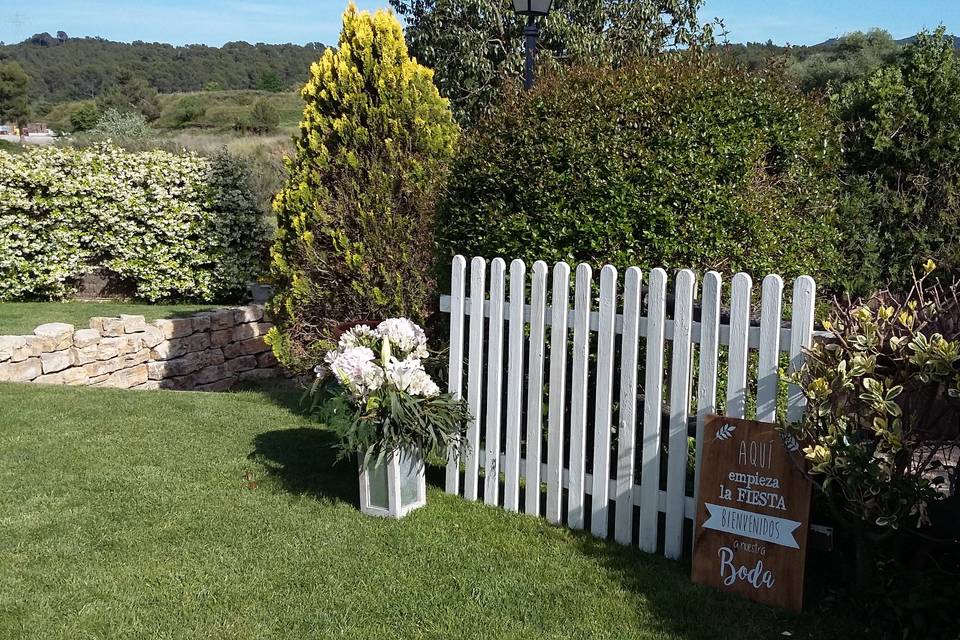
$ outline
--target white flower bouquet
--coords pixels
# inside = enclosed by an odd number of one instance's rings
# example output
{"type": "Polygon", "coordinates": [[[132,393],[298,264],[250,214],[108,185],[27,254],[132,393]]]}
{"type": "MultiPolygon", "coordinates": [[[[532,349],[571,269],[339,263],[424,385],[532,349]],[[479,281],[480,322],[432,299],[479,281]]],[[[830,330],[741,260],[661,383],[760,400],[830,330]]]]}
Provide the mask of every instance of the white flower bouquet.
{"type": "Polygon", "coordinates": [[[420,327],[406,318],[392,318],[380,322],[375,328],[363,323],[353,327],[341,334],[336,348],[326,353],[325,364],[316,367],[317,379],[310,393],[313,399],[312,409],[322,420],[335,429],[340,437],[341,457],[361,451],[376,458],[406,449],[415,449],[429,455],[446,456],[450,449],[458,453],[464,444],[463,429],[469,414],[465,403],[441,392],[438,386],[424,368],[423,361],[429,358],[426,336],[420,327]]]}

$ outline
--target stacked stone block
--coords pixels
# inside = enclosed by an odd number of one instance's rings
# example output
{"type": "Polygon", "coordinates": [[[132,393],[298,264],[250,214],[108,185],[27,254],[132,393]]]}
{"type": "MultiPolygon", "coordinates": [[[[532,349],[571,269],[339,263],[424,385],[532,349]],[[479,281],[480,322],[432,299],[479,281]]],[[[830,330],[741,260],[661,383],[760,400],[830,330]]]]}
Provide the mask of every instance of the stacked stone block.
{"type": "Polygon", "coordinates": [[[10,381],[145,389],[208,390],[227,390],[240,381],[268,379],[283,374],[263,338],[272,325],[264,318],[263,308],[257,305],[197,313],[188,317],[159,320],[148,324],[142,315],[91,318],[89,328],[76,330],[72,325],[57,322],[38,326],[32,336],[0,336],[0,381],[10,381]]]}

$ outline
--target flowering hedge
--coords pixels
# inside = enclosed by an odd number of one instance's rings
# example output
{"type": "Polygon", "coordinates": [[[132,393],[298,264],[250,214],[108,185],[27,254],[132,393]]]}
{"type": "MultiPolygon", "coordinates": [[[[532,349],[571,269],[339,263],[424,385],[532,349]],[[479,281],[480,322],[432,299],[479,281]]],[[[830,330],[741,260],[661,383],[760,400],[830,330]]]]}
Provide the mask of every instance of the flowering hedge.
{"type": "Polygon", "coordinates": [[[267,235],[255,199],[248,188],[245,169],[224,153],[214,159],[156,151],[131,153],[107,143],[89,148],[34,148],[15,156],[0,151],[0,301],[33,298],[58,298],[70,294],[75,278],[98,267],[109,269],[133,286],[136,297],[152,301],[176,299],[216,300],[235,296],[259,270],[262,247],[267,235]]]}

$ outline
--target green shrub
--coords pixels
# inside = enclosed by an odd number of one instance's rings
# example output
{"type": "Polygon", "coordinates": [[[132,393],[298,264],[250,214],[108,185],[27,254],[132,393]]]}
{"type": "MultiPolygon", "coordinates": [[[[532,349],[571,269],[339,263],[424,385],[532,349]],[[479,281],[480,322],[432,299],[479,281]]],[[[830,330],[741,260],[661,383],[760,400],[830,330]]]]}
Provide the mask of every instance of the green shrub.
{"type": "MultiPolygon", "coordinates": [[[[957,592],[955,571],[960,561],[957,533],[960,526],[957,455],[960,450],[960,282],[945,287],[930,274],[936,266],[930,261],[907,295],[880,292],[865,300],[836,305],[825,325],[833,334],[833,339],[815,343],[803,368],[792,377],[809,400],[803,421],[789,428],[804,447],[812,475],[839,530],[853,543],[857,586],[879,610],[877,620],[887,623],[893,615],[901,626],[933,626],[949,622],[957,592]]],[[[942,637],[927,629],[912,637],[942,637]]]]}
{"type": "Polygon", "coordinates": [[[224,154],[212,159],[156,151],[133,153],[103,143],[86,149],[35,147],[16,157],[0,151],[0,301],[33,298],[57,298],[70,294],[72,279],[97,267],[106,267],[134,285],[137,297],[151,301],[181,299],[212,301],[231,298],[242,292],[248,279],[256,275],[265,234],[256,202],[247,185],[245,170],[224,154]]]}
{"type": "Polygon", "coordinates": [[[643,59],[619,69],[583,67],[542,79],[530,94],[505,97],[498,109],[472,132],[452,170],[448,196],[440,209],[443,252],[510,258],[579,261],[600,264],[709,268],[723,272],[746,271],[759,276],[774,271],[789,277],[807,271],[823,283],[831,282],[838,267],[833,248],[835,237],[833,222],[837,186],[834,134],[826,107],[804,96],[778,75],[737,70],[708,55],[685,53],[643,59]]]}
{"type": "Polygon", "coordinates": [[[709,268],[725,272],[744,270],[759,276],[773,271],[789,277],[806,271],[828,284],[838,267],[834,253],[834,211],[837,187],[834,131],[826,107],[801,94],[779,75],[748,72],[731,67],[710,56],[688,53],[648,58],[619,69],[584,67],[541,80],[531,93],[515,97],[508,95],[497,110],[471,133],[451,173],[450,193],[441,208],[442,249],[446,252],[509,258],[579,261],[600,264],[709,268]]]}
{"type": "Polygon", "coordinates": [[[250,113],[250,126],[253,132],[260,134],[264,134],[272,132],[279,126],[280,118],[279,113],[275,106],[270,102],[264,99],[259,99],[254,104],[250,113]]]}
{"type": "MultiPolygon", "coordinates": [[[[929,525],[927,502],[938,498],[938,491],[927,472],[938,467],[938,452],[950,452],[960,441],[960,284],[946,288],[921,278],[906,297],[881,292],[865,300],[835,306],[824,326],[834,334],[833,339],[813,346],[806,365],[793,377],[810,401],[804,422],[797,427],[814,474],[835,501],[845,522],[880,531],[929,525]]],[[[958,470],[946,471],[947,487],[958,470]]]]}
{"type": "Polygon", "coordinates": [[[205,102],[200,96],[192,95],[187,95],[177,101],[170,113],[175,127],[182,127],[194,124],[204,116],[206,112],[207,106],[205,102]]]}
{"type": "Polygon", "coordinates": [[[87,101],[80,104],[77,109],[69,115],[69,123],[73,131],[87,131],[93,129],[96,125],[100,117],[100,113],[95,102],[91,101],[87,101]]]}
{"type": "Polygon", "coordinates": [[[292,368],[302,369],[320,362],[333,325],[348,320],[404,316],[422,324],[431,308],[434,216],[436,193],[443,180],[457,134],[447,101],[441,98],[432,82],[432,72],[409,58],[399,22],[388,11],[360,12],[351,4],[343,15],[343,29],[337,50],[327,49],[321,59],[311,67],[310,77],[301,94],[306,102],[294,159],[288,163],[289,178],[274,202],[279,230],[271,253],[276,295],[271,304],[276,326],[267,337],[279,359],[292,368]]]}
{"type": "Polygon", "coordinates": [[[118,138],[135,140],[150,137],[152,130],[142,113],[130,111],[124,112],[111,108],[105,111],[91,131],[91,135],[103,138],[119,139],[118,138]]]}
{"type": "Polygon", "coordinates": [[[920,33],[915,44],[906,47],[897,63],[883,66],[864,79],[845,85],[836,100],[839,114],[844,122],[844,182],[849,185],[844,204],[845,243],[844,252],[857,261],[856,277],[848,287],[860,293],[888,284],[905,291],[911,286],[911,265],[931,257],[948,273],[960,274],[960,127],[960,64],[954,52],[952,37],[945,37],[941,28],[936,34],[920,33]]]}

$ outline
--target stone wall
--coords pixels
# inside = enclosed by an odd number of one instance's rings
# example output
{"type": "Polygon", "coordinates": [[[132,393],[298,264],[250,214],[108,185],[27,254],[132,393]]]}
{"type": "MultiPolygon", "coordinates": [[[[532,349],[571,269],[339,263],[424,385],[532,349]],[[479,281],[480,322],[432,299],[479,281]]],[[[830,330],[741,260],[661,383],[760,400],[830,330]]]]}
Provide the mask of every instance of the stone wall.
{"type": "Polygon", "coordinates": [[[143,316],[91,317],[89,328],[76,330],[72,324],[52,323],[38,326],[30,336],[0,336],[0,381],[10,381],[142,389],[209,390],[226,390],[238,382],[271,378],[284,374],[263,338],[271,326],[259,304],[199,313],[187,317],[158,320],[148,324],[143,316]]]}

